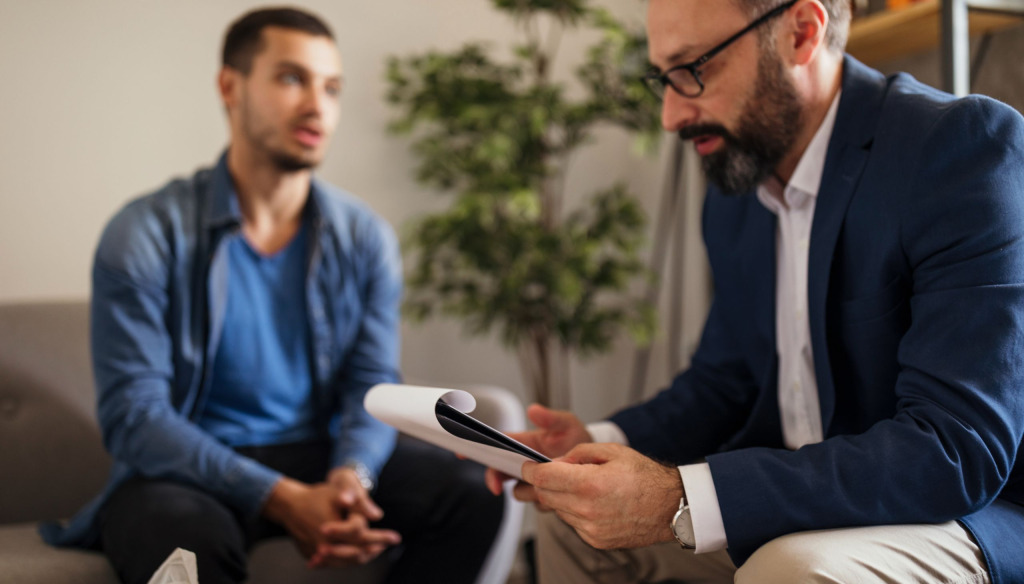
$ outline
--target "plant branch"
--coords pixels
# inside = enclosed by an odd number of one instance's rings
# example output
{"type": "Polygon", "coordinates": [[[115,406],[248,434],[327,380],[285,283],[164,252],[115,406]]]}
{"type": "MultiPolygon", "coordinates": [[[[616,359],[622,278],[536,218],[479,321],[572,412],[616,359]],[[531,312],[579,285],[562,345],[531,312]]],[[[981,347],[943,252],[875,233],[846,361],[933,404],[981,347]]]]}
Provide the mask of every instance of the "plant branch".
{"type": "Polygon", "coordinates": [[[635,303],[626,291],[629,283],[644,273],[635,254],[645,228],[641,209],[626,192],[606,193],[581,203],[587,208],[570,212],[569,167],[594,124],[608,122],[634,132],[654,133],[657,127],[657,99],[636,90],[636,63],[645,63],[639,42],[623,44],[606,38],[591,50],[578,75],[586,94],[577,101],[566,98],[554,67],[564,36],[582,25],[616,33],[618,25],[586,6],[588,0],[496,0],[496,4],[515,18],[517,41],[512,64],[498,63],[483,44],[473,42],[450,54],[436,52],[388,62],[389,102],[403,113],[391,126],[392,133],[410,136],[419,161],[417,180],[452,195],[452,206],[421,221],[411,234],[407,306],[412,317],[448,316],[461,319],[470,335],[500,328],[504,343],[516,350],[523,379],[541,404],[569,407],[570,358],[605,351],[616,333],[645,325],[644,310],[622,310],[635,303]]]}
{"type": "Polygon", "coordinates": [[[528,46],[539,50],[540,42],[540,37],[539,26],[536,16],[532,15],[525,17],[523,24],[528,46]]]}
{"type": "Polygon", "coordinates": [[[548,34],[548,41],[544,52],[549,62],[554,62],[558,54],[563,30],[563,26],[556,20],[552,19],[548,34]]]}
{"type": "Polygon", "coordinates": [[[572,386],[571,379],[571,372],[570,349],[568,345],[560,342],[559,345],[560,353],[560,357],[562,364],[562,377],[559,392],[563,394],[559,404],[567,410],[571,404],[571,390],[572,386]]]}

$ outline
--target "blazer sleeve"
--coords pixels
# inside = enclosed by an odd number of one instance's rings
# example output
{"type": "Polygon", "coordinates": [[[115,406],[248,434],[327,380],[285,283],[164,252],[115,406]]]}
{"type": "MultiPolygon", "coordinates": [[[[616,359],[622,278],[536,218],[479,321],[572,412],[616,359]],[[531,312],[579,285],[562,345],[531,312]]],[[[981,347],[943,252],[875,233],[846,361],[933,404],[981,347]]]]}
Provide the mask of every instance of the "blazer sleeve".
{"type": "Polygon", "coordinates": [[[723,195],[710,188],[705,202],[702,224],[716,290],[698,347],[687,370],[677,376],[669,387],[647,402],[623,410],[610,417],[628,436],[630,446],[651,457],[671,464],[686,464],[715,452],[741,432],[751,431],[749,421],[755,409],[763,415],[756,442],[782,445],[777,405],[760,403],[766,398],[758,392],[767,377],[775,376],[774,297],[762,292],[774,286],[774,248],[759,245],[753,255],[742,252],[729,234],[740,230],[759,241],[773,241],[775,229],[775,217],[751,197],[741,198],[723,195]],[[755,318],[755,314],[766,314],[768,318],[755,318]],[[752,353],[765,358],[750,359],[752,353]]]}
{"type": "Polygon", "coordinates": [[[674,379],[671,385],[649,401],[617,413],[608,419],[619,426],[628,438],[631,447],[654,459],[677,465],[691,462],[714,452],[738,430],[749,413],[757,388],[742,357],[730,350],[728,328],[721,320],[722,304],[717,300],[712,304],[700,344],[691,361],[690,367],[674,379]]]}
{"type": "MultiPolygon", "coordinates": [[[[895,396],[895,414],[859,434],[834,436],[796,451],[753,447],[708,457],[733,559],[740,564],[762,544],[784,534],[806,530],[882,524],[938,523],[958,518],[985,507],[998,496],[1010,473],[1024,433],[1024,255],[1024,125],[1018,114],[994,101],[975,97],[948,104],[925,134],[912,140],[916,158],[909,158],[910,192],[891,194],[898,198],[899,240],[910,277],[910,326],[898,341],[898,373],[894,388],[868,388],[895,396]]],[[[886,185],[877,183],[860,187],[884,189],[886,185]]]]}

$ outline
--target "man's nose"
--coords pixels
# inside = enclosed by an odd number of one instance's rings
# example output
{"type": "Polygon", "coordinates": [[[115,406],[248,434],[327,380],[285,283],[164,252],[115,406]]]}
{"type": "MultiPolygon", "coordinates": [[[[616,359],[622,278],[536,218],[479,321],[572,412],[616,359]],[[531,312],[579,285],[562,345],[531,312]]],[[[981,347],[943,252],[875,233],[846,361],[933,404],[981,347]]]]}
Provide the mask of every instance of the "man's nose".
{"type": "Polygon", "coordinates": [[[318,117],[323,114],[326,103],[330,99],[325,89],[309,83],[306,88],[304,98],[304,112],[308,115],[315,115],[318,117]]]}
{"type": "Polygon", "coordinates": [[[665,130],[675,132],[695,123],[699,117],[699,109],[696,105],[696,98],[690,98],[682,96],[672,88],[668,88],[665,92],[662,104],[662,124],[665,130]]]}

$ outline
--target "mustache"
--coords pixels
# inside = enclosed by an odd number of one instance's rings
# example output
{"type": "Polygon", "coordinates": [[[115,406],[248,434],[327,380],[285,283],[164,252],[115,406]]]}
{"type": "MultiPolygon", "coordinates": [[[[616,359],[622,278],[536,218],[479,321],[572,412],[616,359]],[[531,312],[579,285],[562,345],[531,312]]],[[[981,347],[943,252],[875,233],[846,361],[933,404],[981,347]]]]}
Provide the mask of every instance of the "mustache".
{"type": "Polygon", "coordinates": [[[719,136],[730,142],[735,142],[735,137],[723,126],[716,124],[699,124],[686,127],[678,131],[678,135],[681,140],[690,140],[702,136],[719,136]]]}
{"type": "Polygon", "coordinates": [[[319,132],[323,133],[324,129],[323,123],[319,115],[303,115],[297,117],[291,121],[291,127],[304,127],[314,129],[319,132]]]}

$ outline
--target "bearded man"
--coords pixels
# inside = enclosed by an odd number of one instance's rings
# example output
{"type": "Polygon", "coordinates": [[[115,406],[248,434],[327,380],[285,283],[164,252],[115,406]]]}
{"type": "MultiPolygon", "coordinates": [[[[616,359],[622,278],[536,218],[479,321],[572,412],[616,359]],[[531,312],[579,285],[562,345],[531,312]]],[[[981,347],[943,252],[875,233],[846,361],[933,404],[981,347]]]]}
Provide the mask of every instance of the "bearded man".
{"type": "MultiPolygon", "coordinates": [[[[515,496],[556,512],[540,519],[538,547],[541,582],[736,582],[766,584],[803,582],[1024,582],[1024,462],[1018,461],[1024,426],[1024,119],[1009,107],[980,96],[956,99],[901,74],[888,78],[843,54],[850,16],[848,0],[649,0],[648,26],[652,72],[646,80],[663,99],[663,126],[694,144],[709,180],[702,227],[715,284],[715,297],[692,365],[655,398],[586,427],[572,414],[531,406],[528,414],[539,429],[517,436],[556,461],[526,464],[515,496]]],[[[496,492],[504,476],[489,470],[488,485],[496,492]]]]}
{"type": "Polygon", "coordinates": [[[43,536],[52,543],[103,549],[124,583],[145,583],[176,546],[195,552],[202,584],[246,582],[248,549],[255,543],[273,535],[290,535],[313,567],[364,564],[385,553],[393,560],[389,582],[474,582],[496,535],[504,505],[483,488],[483,468],[425,444],[401,438],[366,412],[361,401],[371,385],[399,380],[400,257],[393,230],[358,199],[313,177],[339,120],[342,83],[341,59],[329,28],[314,15],[287,7],[253,11],[237,20],[226,33],[218,86],[230,127],[230,145],[217,164],[130,203],[110,221],[99,243],[94,262],[91,317],[93,362],[98,388],[100,426],[115,463],[107,488],[65,527],[46,525],[43,536]]]}

